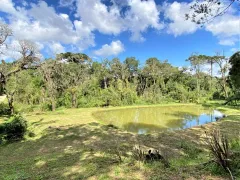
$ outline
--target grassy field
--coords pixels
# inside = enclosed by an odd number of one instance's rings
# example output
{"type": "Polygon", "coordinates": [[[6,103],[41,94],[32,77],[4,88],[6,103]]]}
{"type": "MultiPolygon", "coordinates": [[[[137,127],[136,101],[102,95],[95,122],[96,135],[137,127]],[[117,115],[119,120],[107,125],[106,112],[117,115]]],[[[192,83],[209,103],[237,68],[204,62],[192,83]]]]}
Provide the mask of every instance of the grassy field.
{"type": "MultiPolygon", "coordinates": [[[[34,133],[34,137],[27,136],[23,141],[0,146],[0,179],[6,180],[19,179],[120,179],[219,179],[227,179],[228,175],[211,164],[207,166],[201,165],[210,160],[209,154],[204,143],[204,132],[214,128],[218,128],[232,139],[240,138],[240,110],[237,108],[212,103],[205,106],[212,106],[228,115],[228,116],[220,121],[189,129],[171,132],[164,132],[155,134],[139,135],[127,132],[107,125],[99,122],[94,118],[92,114],[97,111],[116,109],[118,108],[97,108],[75,109],[60,109],[55,112],[33,112],[24,115],[28,121],[29,126],[30,136],[34,133]],[[171,167],[166,169],[161,162],[145,163],[139,162],[133,159],[131,153],[135,145],[139,145],[146,151],[151,148],[160,150],[161,154],[170,161],[171,167]],[[119,155],[122,157],[120,162],[119,155]]],[[[0,122],[4,120],[5,117],[1,117],[0,122]]]]}

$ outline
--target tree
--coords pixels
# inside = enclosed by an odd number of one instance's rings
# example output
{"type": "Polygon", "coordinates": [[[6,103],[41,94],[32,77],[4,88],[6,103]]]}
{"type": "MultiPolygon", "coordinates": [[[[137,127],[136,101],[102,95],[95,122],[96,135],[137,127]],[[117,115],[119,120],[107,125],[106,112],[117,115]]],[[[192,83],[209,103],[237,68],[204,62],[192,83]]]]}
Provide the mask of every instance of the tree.
{"type": "Polygon", "coordinates": [[[210,85],[210,89],[212,92],[212,89],[213,85],[212,87],[213,81],[213,69],[214,61],[212,57],[208,56],[207,59],[207,64],[210,64],[210,74],[211,78],[210,85]]]}
{"type": "Polygon", "coordinates": [[[190,61],[191,66],[195,73],[197,78],[197,82],[196,86],[197,84],[196,90],[197,88],[197,95],[199,100],[200,94],[200,78],[202,70],[202,65],[205,64],[205,58],[207,58],[203,55],[202,55],[195,54],[191,56],[186,60],[189,61],[190,61]]]}
{"type": "Polygon", "coordinates": [[[51,105],[51,110],[54,111],[56,110],[56,100],[58,92],[58,87],[60,86],[61,80],[59,77],[59,72],[61,68],[61,64],[56,61],[52,60],[53,59],[49,59],[45,61],[46,62],[42,64],[40,69],[42,73],[44,79],[45,87],[45,91],[49,97],[50,99],[49,98],[51,105]]]}
{"type": "Polygon", "coordinates": [[[105,60],[101,63],[95,62],[92,63],[91,70],[92,76],[97,77],[100,83],[100,86],[104,89],[108,88],[109,87],[109,83],[111,78],[109,61],[107,59],[105,60]]]}
{"type": "Polygon", "coordinates": [[[17,74],[15,90],[14,100],[15,102],[19,102],[22,104],[33,105],[40,104],[42,99],[43,99],[42,92],[41,94],[44,85],[43,80],[43,79],[39,70],[25,70],[27,71],[22,71],[17,74]]]}
{"type": "Polygon", "coordinates": [[[195,23],[203,25],[204,24],[210,22],[215,18],[219,16],[224,15],[233,4],[238,2],[239,4],[240,0],[226,0],[228,1],[220,0],[204,0],[202,1],[194,1],[194,2],[190,7],[190,12],[186,14],[185,13],[186,20],[190,20],[195,23]]]}
{"type": "Polygon", "coordinates": [[[227,76],[229,67],[228,58],[227,58],[224,56],[219,55],[219,53],[217,53],[217,55],[212,57],[213,62],[214,62],[219,66],[221,78],[220,83],[223,89],[225,96],[225,98],[228,98],[229,94],[228,93],[227,80],[227,76]]]}
{"type": "Polygon", "coordinates": [[[234,88],[235,93],[238,94],[240,93],[240,70],[239,72],[240,66],[240,51],[237,52],[231,56],[229,62],[231,66],[230,71],[229,69],[229,74],[232,84],[234,88]]]}
{"type": "Polygon", "coordinates": [[[30,41],[25,40],[21,40],[19,41],[18,42],[19,47],[16,51],[22,56],[17,60],[12,63],[13,64],[8,64],[3,62],[0,66],[0,80],[3,91],[7,96],[9,107],[12,115],[13,113],[14,115],[14,109],[13,102],[15,91],[8,92],[6,86],[8,81],[12,76],[16,76],[17,74],[23,70],[31,69],[35,69],[39,67],[40,60],[38,50],[36,45],[30,41]]]}
{"type": "Polygon", "coordinates": [[[77,108],[78,104],[77,102],[77,98],[79,86],[81,86],[88,78],[89,80],[89,68],[87,65],[83,64],[70,63],[68,64],[64,64],[62,79],[63,83],[65,83],[64,86],[70,94],[71,96],[71,107],[73,108],[77,108]]]}
{"type": "Polygon", "coordinates": [[[138,71],[139,61],[135,59],[137,58],[134,57],[129,57],[125,59],[124,63],[127,69],[130,74],[130,80],[131,80],[135,77],[137,76],[138,71]]]}
{"type": "Polygon", "coordinates": [[[61,60],[66,60],[67,62],[82,63],[88,61],[92,61],[90,60],[92,59],[85,54],[81,53],[77,53],[65,52],[67,53],[63,53],[57,54],[56,58],[58,61],[61,60]]]}

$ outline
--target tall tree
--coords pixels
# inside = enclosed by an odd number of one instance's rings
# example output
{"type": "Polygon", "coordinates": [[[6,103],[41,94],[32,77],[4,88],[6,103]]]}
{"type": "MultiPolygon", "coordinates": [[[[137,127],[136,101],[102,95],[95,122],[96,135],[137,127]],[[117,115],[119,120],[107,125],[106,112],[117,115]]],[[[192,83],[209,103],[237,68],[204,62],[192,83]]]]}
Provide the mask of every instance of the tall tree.
{"type": "Polygon", "coordinates": [[[234,88],[235,93],[240,94],[240,69],[239,71],[240,67],[240,51],[237,52],[231,56],[229,62],[231,65],[231,67],[229,71],[229,75],[234,88]]]}
{"type": "Polygon", "coordinates": [[[83,63],[87,61],[89,61],[90,63],[91,59],[91,58],[85,54],[81,53],[77,53],[68,52],[64,53],[57,54],[56,59],[60,61],[64,61],[76,63],[83,63]]]}
{"type": "Polygon", "coordinates": [[[18,60],[14,61],[11,65],[7,65],[7,64],[3,62],[0,66],[0,81],[4,92],[7,96],[8,101],[10,110],[13,115],[14,111],[14,107],[13,104],[14,92],[16,91],[8,92],[6,87],[8,80],[12,77],[10,76],[15,76],[20,72],[23,70],[31,69],[35,69],[38,67],[39,67],[40,62],[39,53],[36,45],[33,43],[29,41],[25,40],[20,40],[19,42],[18,40],[19,47],[17,50],[18,52],[21,56],[18,60]]]}
{"type": "Polygon", "coordinates": [[[220,70],[219,72],[221,76],[221,78],[220,83],[223,89],[225,96],[225,98],[228,98],[229,94],[228,93],[227,81],[227,77],[229,69],[229,59],[224,56],[219,54],[218,52],[217,55],[212,57],[214,63],[215,62],[217,64],[220,70]]]}
{"type": "Polygon", "coordinates": [[[212,91],[213,77],[213,71],[214,59],[212,57],[208,56],[206,57],[207,59],[207,63],[210,64],[210,74],[211,78],[210,85],[210,90],[212,91]]]}
{"type": "Polygon", "coordinates": [[[48,59],[42,64],[40,69],[42,73],[44,79],[45,87],[45,96],[48,96],[51,104],[51,110],[54,111],[56,110],[56,104],[58,92],[61,89],[62,85],[62,81],[61,74],[63,71],[62,64],[57,62],[57,61],[50,59],[48,59]]]}
{"type": "Polygon", "coordinates": [[[137,76],[138,71],[139,61],[134,57],[127,57],[124,62],[125,65],[127,69],[130,74],[130,80],[131,80],[135,77],[137,76]]]}
{"type": "Polygon", "coordinates": [[[77,108],[78,104],[77,102],[77,98],[79,86],[80,86],[88,79],[90,79],[89,72],[89,68],[87,65],[83,64],[69,63],[70,64],[65,64],[64,67],[63,71],[64,71],[63,75],[62,80],[65,84],[64,87],[66,87],[71,96],[71,107],[73,108],[77,108]]]}
{"type": "Polygon", "coordinates": [[[195,73],[197,78],[196,77],[197,83],[196,83],[197,85],[197,95],[199,100],[200,94],[200,78],[202,70],[202,67],[205,63],[205,56],[196,54],[195,54],[191,56],[186,60],[190,62],[191,66],[195,73]]]}

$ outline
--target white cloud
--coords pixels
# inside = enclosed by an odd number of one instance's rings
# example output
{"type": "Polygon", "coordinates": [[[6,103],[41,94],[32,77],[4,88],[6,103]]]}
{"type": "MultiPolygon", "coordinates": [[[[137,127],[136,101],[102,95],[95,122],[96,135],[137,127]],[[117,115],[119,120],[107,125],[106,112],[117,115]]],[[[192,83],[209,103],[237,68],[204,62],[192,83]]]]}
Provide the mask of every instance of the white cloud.
{"type": "Polygon", "coordinates": [[[22,2],[23,7],[24,6],[27,6],[29,4],[24,0],[22,2]]]}
{"type": "MultiPolygon", "coordinates": [[[[176,2],[176,1],[172,3],[164,3],[163,7],[160,9],[165,9],[164,11],[164,15],[165,19],[170,21],[166,26],[167,33],[172,34],[175,36],[179,36],[185,34],[189,34],[193,33],[199,29],[199,25],[190,21],[191,20],[185,20],[185,14],[191,12],[190,10],[190,6],[193,5],[193,2],[189,3],[183,2],[176,2]]],[[[227,13],[222,16],[217,17],[212,20],[211,22],[206,24],[204,28],[205,30],[210,32],[219,39],[219,44],[224,45],[229,45],[231,46],[235,44],[238,40],[237,36],[240,35],[240,31],[239,28],[240,21],[239,16],[236,15],[236,10],[232,6],[227,12],[227,13]]],[[[216,5],[216,9],[213,5],[212,10],[212,14],[216,14],[219,6],[216,5]],[[216,13],[213,12],[216,11],[216,13]]],[[[222,8],[223,7],[227,6],[225,4],[221,4],[222,8]]]]}
{"type": "Polygon", "coordinates": [[[61,13],[60,12],[60,16],[64,18],[65,19],[69,19],[69,16],[67,14],[61,13]]]}
{"type": "Polygon", "coordinates": [[[65,48],[62,46],[63,45],[58,42],[54,42],[49,45],[49,46],[51,50],[51,52],[53,52],[55,54],[64,53],[65,52],[65,48]]]}
{"type": "MultiPolygon", "coordinates": [[[[160,31],[165,27],[166,32],[177,36],[194,33],[198,28],[197,24],[185,20],[185,13],[189,12],[189,7],[191,3],[182,2],[164,3],[160,9],[160,5],[157,6],[154,0],[111,0],[112,5],[108,5],[104,4],[104,0],[59,0],[59,6],[71,7],[76,4],[75,10],[75,19],[71,20],[68,13],[56,12],[54,7],[50,6],[44,1],[38,1],[30,3],[27,1],[22,1],[23,7],[16,7],[13,0],[1,0],[0,11],[7,13],[7,16],[3,16],[13,30],[15,39],[25,39],[33,41],[42,46],[42,49],[47,48],[53,51],[56,50],[56,45],[58,45],[58,50],[64,50],[64,46],[70,47],[76,51],[82,51],[90,47],[95,47],[95,31],[105,34],[117,36],[123,32],[131,32],[130,40],[135,41],[145,41],[143,34],[150,28],[160,31]],[[165,23],[160,18],[160,12],[164,12],[165,23]]],[[[233,45],[239,40],[236,38],[239,34],[239,17],[234,15],[235,11],[231,10],[227,15],[218,18],[206,26],[206,30],[210,32],[219,39],[219,43],[223,45],[233,45]]],[[[119,41],[115,41],[108,45],[104,47],[112,47],[112,43],[119,41]]]]}
{"type": "Polygon", "coordinates": [[[198,28],[198,26],[194,23],[185,19],[185,15],[190,9],[190,4],[184,3],[185,2],[180,3],[175,1],[171,4],[167,3],[164,4],[164,10],[165,8],[164,15],[165,19],[169,20],[170,21],[167,26],[167,33],[172,34],[175,36],[177,36],[185,34],[190,34],[195,32],[198,28]]]}
{"type": "Polygon", "coordinates": [[[78,0],[77,5],[77,13],[84,25],[88,25],[91,29],[92,30],[97,30],[102,33],[109,34],[115,34],[115,35],[119,34],[122,30],[123,26],[122,25],[122,21],[118,8],[115,6],[110,6],[109,8],[99,0],[78,0]]]}
{"type": "Polygon", "coordinates": [[[220,38],[219,43],[221,45],[229,46],[233,46],[237,40],[238,39],[233,38],[229,38],[223,39],[220,38]]]}
{"type": "Polygon", "coordinates": [[[102,46],[99,50],[94,51],[94,54],[98,56],[106,57],[114,55],[116,56],[117,55],[124,51],[124,46],[121,41],[117,40],[118,41],[112,41],[110,45],[106,44],[102,46]]]}
{"type": "Polygon", "coordinates": [[[149,27],[154,28],[158,30],[162,29],[164,26],[160,22],[159,23],[160,19],[159,17],[160,13],[154,0],[145,1],[137,0],[130,0],[128,4],[131,8],[130,10],[126,12],[125,22],[127,27],[132,33],[131,41],[143,41],[144,37],[142,36],[142,32],[146,31],[149,27]]]}
{"type": "Polygon", "coordinates": [[[92,31],[97,30],[102,33],[106,34],[110,34],[117,35],[124,31],[130,31],[132,34],[131,40],[136,41],[140,41],[144,40],[141,34],[149,28],[154,28],[158,30],[164,26],[159,22],[159,15],[160,13],[158,9],[154,0],[143,1],[139,0],[130,0],[123,3],[119,3],[119,1],[112,1],[114,2],[112,6],[107,6],[99,0],[77,0],[77,14],[81,19],[84,26],[88,26],[92,31]],[[121,14],[121,10],[122,6],[127,6],[129,7],[124,14],[121,14]]]}
{"type": "Polygon", "coordinates": [[[217,17],[214,21],[209,24],[206,25],[206,30],[207,30],[213,33],[213,35],[219,36],[217,35],[230,36],[240,34],[240,29],[239,31],[240,26],[239,25],[240,21],[239,17],[232,15],[226,14],[223,16],[217,17]]]}
{"type": "Polygon", "coordinates": [[[1,0],[1,2],[0,11],[11,14],[15,14],[16,12],[16,10],[15,10],[13,2],[10,0],[1,0]]]}
{"type": "Polygon", "coordinates": [[[76,2],[77,9],[76,12],[76,19],[71,21],[68,14],[61,13],[57,13],[54,7],[49,6],[45,1],[40,1],[37,3],[27,3],[27,1],[23,1],[24,5],[21,7],[16,7],[12,0],[1,0],[5,2],[1,3],[0,10],[8,14],[7,18],[10,26],[13,30],[15,39],[25,39],[30,40],[45,46],[50,46],[47,48],[52,50],[50,41],[61,44],[76,46],[72,48],[80,51],[95,46],[95,38],[94,31],[98,31],[101,33],[113,35],[118,35],[125,31],[129,31],[133,34],[130,39],[134,41],[143,41],[144,37],[141,35],[149,28],[160,30],[163,26],[159,21],[159,16],[160,12],[157,8],[156,3],[152,0],[146,1],[136,0],[122,1],[114,0],[112,6],[107,6],[100,0],[60,0],[60,6],[70,6],[76,2]],[[126,11],[123,12],[121,8],[128,7],[126,11]]]}
{"type": "Polygon", "coordinates": [[[9,20],[9,24],[13,31],[15,39],[25,39],[30,40],[48,47],[51,50],[53,50],[51,42],[55,42],[61,44],[70,44],[76,47],[79,51],[89,47],[95,45],[94,40],[94,36],[91,31],[86,27],[82,25],[80,27],[81,21],[72,22],[67,14],[60,13],[58,14],[53,7],[48,6],[46,2],[41,1],[37,4],[31,3],[31,9],[15,8],[13,2],[10,0],[4,0],[5,2],[4,7],[2,6],[0,8],[0,12],[4,8],[4,11],[8,13],[9,20]]]}
{"type": "Polygon", "coordinates": [[[77,0],[60,0],[59,3],[59,5],[63,7],[70,6],[77,0]]]}
{"type": "Polygon", "coordinates": [[[239,41],[238,37],[240,34],[240,18],[237,16],[230,14],[225,14],[225,15],[215,18],[212,22],[206,25],[206,30],[210,32],[215,36],[217,36],[219,40],[219,44],[223,45],[227,45],[232,46],[237,42],[239,41]]]}

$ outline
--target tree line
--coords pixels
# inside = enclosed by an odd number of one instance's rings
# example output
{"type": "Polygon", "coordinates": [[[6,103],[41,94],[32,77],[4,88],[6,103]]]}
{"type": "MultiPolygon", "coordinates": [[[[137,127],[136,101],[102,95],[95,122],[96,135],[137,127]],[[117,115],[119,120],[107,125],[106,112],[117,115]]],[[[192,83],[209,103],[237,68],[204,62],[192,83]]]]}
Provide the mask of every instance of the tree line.
{"type": "MultiPolygon", "coordinates": [[[[28,107],[38,106],[42,109],[54,111],[58,107],[69,107],[73,108],[82,107],[116,106],[138,104],[153,104],[167,102],[195,102],[199,103],[207,100],[216,99],[228,99],[239,93],[239,75],[237,69],[239,67],[239,52],[235,53],[230,59],[218,54],[215,56],[210,56],[194,54],[187,59],[191,64],[191,68],[184,68],[174,67],[167,60],[162,61],[154,57],[148,58],[143,66],[139,66],[139,61],[134,57],[128,57],[122,62],[117,57],[110,60],[105,60],[102,62],[92,61],[88,55],[81,53],[72,53],[70,52],[57,54],[55,59],[46,59],[42,62],[38,56],[38,52],[35,44],[26,40],[20,40],[18,53],[22,56],[13,62],[5,62],[3,59],[0,65],[0,93],[7,95],[8,105],[12,115],[14,112],[14,104],[30,105],[28,107]],[[214,64],[218,65],[219,72],[219,76],[213,76],[214,64]],[[205,65],[210,65],[210,71],[205,73],[204,69],[205,65]],[[230,77],[228,74],[230,69],[230,77]]],[[[5,25],[1,30],[1,46],[4,46],[6,38],[12,34],[10,29],[5,25]],[[9,33],[2,33],[5,31],[9,33]]]]}

